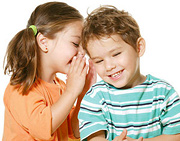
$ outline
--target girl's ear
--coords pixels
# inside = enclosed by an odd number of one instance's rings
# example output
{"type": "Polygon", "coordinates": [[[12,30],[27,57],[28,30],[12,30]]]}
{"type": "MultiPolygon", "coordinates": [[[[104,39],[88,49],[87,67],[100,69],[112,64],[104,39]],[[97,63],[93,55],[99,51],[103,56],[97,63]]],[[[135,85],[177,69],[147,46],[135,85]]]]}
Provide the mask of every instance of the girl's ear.
{"type": "Polygon", "coordinates": [[[44,34],[38,33],[37,37],[36,37],[38,45],[43,52],[47,53],[48,52],[47,39],[48,38],[43,35],[44,34]]]}
{"type": "Polygon", "coordinates": [[[143,55],[145,51],[146,45],[145,40],[141,37],[140,36],[137,40],[136,44],[137,46],[137,50],[139,57],[143,56],[143,55]]]}

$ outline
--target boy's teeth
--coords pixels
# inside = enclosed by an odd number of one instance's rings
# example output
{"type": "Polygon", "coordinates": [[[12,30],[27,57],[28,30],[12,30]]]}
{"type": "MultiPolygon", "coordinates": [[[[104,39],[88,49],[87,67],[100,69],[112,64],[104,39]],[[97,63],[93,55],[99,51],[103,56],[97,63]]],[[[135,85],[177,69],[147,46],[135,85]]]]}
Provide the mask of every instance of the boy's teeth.
{"type": "Polygon", "coordinates": [[[112,75],[112,77],[116,77],[116,76],[120,75],[121,71],[118,72],[112,75]]]}

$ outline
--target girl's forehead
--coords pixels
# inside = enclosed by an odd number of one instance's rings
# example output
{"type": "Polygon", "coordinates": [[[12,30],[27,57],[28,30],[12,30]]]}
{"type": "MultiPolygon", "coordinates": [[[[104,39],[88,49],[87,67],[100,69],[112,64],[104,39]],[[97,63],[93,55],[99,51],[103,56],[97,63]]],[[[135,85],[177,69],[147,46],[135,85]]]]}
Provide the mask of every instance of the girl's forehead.
{"type": "Polygon", "coordinates": [[[75,22],[70,23],[65,27],[64,32],[65,33],[73,33],[74,35],[74,36],[80,33],[81,34],[83,26],[83,25],[82,21],[77,21],[75,22]]]}
{"type": "Polygon", "coordinates": [[[74,22],[69,24],[64,28],[64,29],[56,33],[56,37],[61,37],[59,36],[68,37],[80,38],[81,36],[82,28],[82,24],[78,24],[78,22],[74,22]]]}

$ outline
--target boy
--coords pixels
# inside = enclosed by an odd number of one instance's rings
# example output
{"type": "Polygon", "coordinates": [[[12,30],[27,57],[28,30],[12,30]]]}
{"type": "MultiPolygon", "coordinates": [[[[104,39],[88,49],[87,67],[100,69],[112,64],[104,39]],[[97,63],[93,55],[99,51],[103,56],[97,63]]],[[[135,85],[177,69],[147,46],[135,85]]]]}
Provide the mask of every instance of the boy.
{"type": "Polygon", "coordinates": [[[141,37],[138,24],[136,22],[127,12],[121,11],[112,6],[103,6],[90,13],[86,19],[84,28],[82,34],[82,45],[91,59],[98,74],[103,80],[94,84],[84,97],[82,102],[79,114],[80,128],[81,139],[96,140],[114,140],[114,138],[121,134],[125,128],[127,131],[127,136],[123,139],[130,140],[136,139],[143,137],[145,141],[172,141],[180,141],[180,98],[174,89],[170,84],[151,75],[144,76],[140,72],[140,57],[145,53],[145,40],[141,37]]]}

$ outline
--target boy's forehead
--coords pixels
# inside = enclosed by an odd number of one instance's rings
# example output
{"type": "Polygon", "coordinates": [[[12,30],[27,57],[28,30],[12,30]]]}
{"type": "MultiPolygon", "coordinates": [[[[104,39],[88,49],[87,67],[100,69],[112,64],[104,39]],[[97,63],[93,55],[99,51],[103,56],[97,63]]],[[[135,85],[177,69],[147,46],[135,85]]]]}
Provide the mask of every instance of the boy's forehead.
{"type": "Polygon", "coordinates": [[[90,40],[87,42],[91,42],[99,40],[100,41],[105,41],[109,39],[111,39],[115,41],[117,41],[122,38],[121,37],[119,34],[113,34],[111,35],[107,35],[99,36],[95,36],[95,35],[88,39],[90,40]]]}
{"type": "Polygon", "coordinates": [[[96,55],[109,52],[113,52],[115,50],[122,48],[122,47],[124,43],[123,43],[124,41],[118,36],[112,35],[114,36],[108,36],[98,39],[97,38],[92,40],[89,40],[87,47],[87,50],[90,57],[94,57],[92,56],[96,55]]]}
{"type": "Polygon", "coordinates": [[[93,38],[92,38],[88,41],[87,48],[88,50],[88,47],[92,47],[97,45],[102,47],[103,46],[108,46],[110,44],[111,47],[111,44],[116,44],[121,41],[122,41],[121,37],[117,34],[113,35],[110,35],[97,38],[99,37],[93,38]]]}

